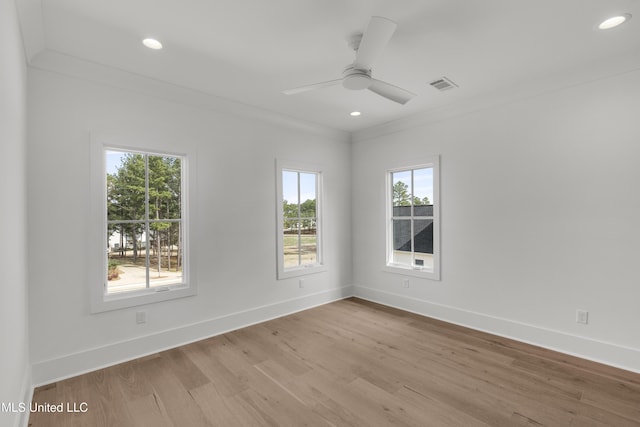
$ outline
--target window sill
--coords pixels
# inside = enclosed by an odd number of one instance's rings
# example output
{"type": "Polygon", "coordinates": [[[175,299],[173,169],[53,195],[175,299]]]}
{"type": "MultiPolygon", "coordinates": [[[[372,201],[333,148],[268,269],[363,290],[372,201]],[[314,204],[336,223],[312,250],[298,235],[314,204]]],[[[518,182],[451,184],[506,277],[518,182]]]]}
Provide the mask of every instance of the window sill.
{"type": "Polygon", "coordinates": [[[320,264],[316,265],[312,265],[304,267],[300,267],[284,270],[286,271],[278,271],[278,280],[307,275],[318,273],[322,272],[327,271],[327,266],[320,264]]]}
{"type": "Polygon", "coordinates": [[[140,291],[136,291],[117,294],[104,295],[99,301],[93,301],[91,307],[91,313],[97,313],[154,303],[196,295],[196,290],[194,286],[183,285],[166,288],[147,289],[140,291]]]}
{"type": "Polygon", "coordinates": [[[440,280],[439,271],[433,269],[415,268],[404,266],[391,264],[387,264],[382,270],[386,272],[409,276],[416,277],[433,280],[440,280]]]}

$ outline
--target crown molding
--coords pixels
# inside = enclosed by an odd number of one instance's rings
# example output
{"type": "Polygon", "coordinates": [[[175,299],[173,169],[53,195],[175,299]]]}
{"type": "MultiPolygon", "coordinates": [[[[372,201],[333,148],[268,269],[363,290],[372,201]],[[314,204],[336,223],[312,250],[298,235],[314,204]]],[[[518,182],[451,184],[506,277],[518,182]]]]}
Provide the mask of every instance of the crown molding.
{"type": "Polygon", "coordinates": [[[351,136],[349,132],[331,128],[291,117],[272,111],[231,100],[193,89],[144,76],[58,52],[50,49],[45,49],[36,55],[29,63],[29,68],[52,72],[79,79],[135,93],[141,94],[195,107],[248,118],[320,136],[347,143],[351,141],[351,136]]]}
{"type": "Polygon", "coordinates": [[[26,62],[29,64],[34,57],[45,49],[44,24],[42,6],[41,0],[16,0],[15,2],[25,54],[26,62]]]}
{"type": "Polygon", "coordinates": [[[506,104],[540,96],[580,86],[626,74],[640,71],[640,49],[620,56],[610,58],[571,69],[559,70],[551,74],[539,78],[525,85],[521,83],[475,97],[462,99],[445,106],[424,110],[401,118],[378,125],[352,132],[352,142],[360,142],[441,121],[506,104]]]}

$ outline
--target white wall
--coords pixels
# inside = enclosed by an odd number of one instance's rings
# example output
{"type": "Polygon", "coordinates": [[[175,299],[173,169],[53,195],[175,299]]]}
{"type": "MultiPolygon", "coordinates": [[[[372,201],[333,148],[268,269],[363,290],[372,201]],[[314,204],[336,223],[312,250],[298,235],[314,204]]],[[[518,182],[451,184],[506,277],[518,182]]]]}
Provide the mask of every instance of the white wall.
{"type": "MultiPolygon", "coordinates": [[[[26,87],[27,76],[25,60],[14,1],[10,0],[0,0],[0,161],[0,192],[2,199],[0,210],[0,269],[2,276],[0,280],[0,324],[2,328],[2,342],[0,346],[0,402],[16,404],[23,401],[30,385],[30,371],[28,327],[26,251],[27,230],[26,225],[26,87]]],[[[0,425],[17,425],[21,414],[0,412],[0,425]]]]}
{"type": "MultiPolygon", "coordinates": [[[[139,78],[89,64],[72,65],[74,72],[88,66],[87,80],[33,68],[29,72],[29,103],[30,133],[28,153],[29,171],[29,261],[33,267],[30,282],[31,335],[34,384],[38,384],[158,350],[346,296],[351,294],[350,199],[350,146],[347,135],[319,129],[273,122],[265,111],[263,120],[218,112],[216,99],[143,80],[131,88],[118,89],[139,78]],[[114,142],[157,139],[161,145],[171,144],[197,151],[197,174],[193,196],[197,210],[191,230],[198,296],[98,314],[89,313],[88,248],[97,242],[87,241],[89,223],[90,177],[89,151],[91,134],[105,135],[114,142]],[[324,169],[326,219],[325,252],[328,271],[305,277],[305,288],[299,289],[297,279],[276,280],[275,205],[275,158],[283,158],[320,164],[324,169]],[[135,310],[147,310],[148,323],[136,326],[135,310]],[[158,86],[144,95],[145,84],[158,86]],[[94,78],[109,84],[90,82],[94,78]]],[[[60,65],[71,59],[59,57],[48,63],[60,65]]],[[[263,113],[252,111],[257,118],[263,113]]]]}
{"type": "Polygon", "coordinates": [[[640,284],[638,272],[640,256],[640,166],[640,71],[636,71],[582,85],[441,120],[424,119],[422,124],[400,131],[385,133],[385,127],[355,135],[353,149],[353,245],[355,293],[359,296],[597,360],[640,371],[640,284]],[[402,276],[382,271],[384,260],[384,172],[388,165],[430,154],[441,154],[442,281],[410,278],[410,288],[402,288],[402,276]],[[575,323],[577,308],[589,310],[589,325],[575,323]]]}

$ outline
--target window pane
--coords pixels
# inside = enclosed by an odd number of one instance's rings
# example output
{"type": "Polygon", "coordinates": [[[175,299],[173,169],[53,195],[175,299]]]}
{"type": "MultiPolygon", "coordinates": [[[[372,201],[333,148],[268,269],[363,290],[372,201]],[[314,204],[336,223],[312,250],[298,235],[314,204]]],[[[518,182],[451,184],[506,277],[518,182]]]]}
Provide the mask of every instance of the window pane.
{"type": "Polygon", "coordinates": [[[415,266],[429,269],[433,269],[433,220],[414,220],[414,248],[415,252],[414,261],[415,266]]]}
{"type": "Polygon", "coordinates": [[[393,245],[392,262],[396,264],[411,265],[412,256],[411,255],[411,220],[392,220],[393,228],[393,245]]]}
{"type": "Polygon", "coordinates": [[[414,252],[433,254],[433,220],[414,220],[414,252]]]}
{"type": "Polygon", "coordinates": [[[411,251],[411,220],[393,220],[393,249],[403,251],[411,251]]]}
{"type": "Polygon", "coordinates": [[[423,169],[415,169],[413,175],[413,192],[414,216],[433,216],[433,208],[432,204],[433,196],[433,168],[425,168],[423,169]]]}
{"type": "Polygon", "coordinates": [[[405,252],[411,252],[411,220],[403,220],[393,220],[393,248],[394,252],[398,251],[405,252]]]}
{"type": "Polygon", "coordinates": [[[299,260],[300,256],[299,243],[300,241],[295,221],[292,228],[291,221],[285,220],[284,223],[283,246],[284,268],[296,267],[300,264],[299,260]]]}
{"type": "Polygon", "coordinates": [[[140,252],[144,249],[146,240],[144,230],[144,223],[116,223],[108,225],[108,250],[110,254],[125,257],[130,255],[138,257],[140,252]]]}
{"type": "Polygon", "coordinates": [[[300,214],[302,218],[316,217],[316,200],[315,198],[313,199],[306,199],[300,206],[300,214]]]}
{"type": "Polygon", "coordinates": [[[282,184],[284,211],[284,217],[298,217],[298,206],[299,202],[298,197],[298,173],[290,171],[282,170],[282,184]]]}
{"type": "Polygon", "coordinates": [[[165,286],[182,283],[182,261],[180,251],[181,247],[181,243],[179,231],[179,223],[159,223],[150,223],[149,269],[150,287],[159,286],[165,286]]]}
{"type": "Polygon", "coordinates": [[[316,227],[317,221],[316,223],[316,218],[311,217],[307,217],[305,218],[301,218],[299,222],[301,234],[315,234],[316,227]]]}
{"type": "Polygon", "coordinates": [[[308,173],[300,173],[300,200],[301,204],[300,209],[301,217],[316,217],[316,174],[308,173]]]}
{"type": "Polygon", "coordinates": [[[392,185],[393,207],[393,216],[410,216],[411,202],[411,171],[392,172],[392,185]]]}
{"type": "Polygon", "coordinates": [[[106,150],[106,157],[107,187],[107,212],[108,220],[112,221],[117,220],[137,220],[144,219],[145,211],[145,164],[143,155],[124,152],[106,150]]]}
{"type": "Polygon", "coordinates": [[[286,234],[297,234],[298,227],[300,222],[297,218],[285,218],[283,221],[283,232],[286,234]]]}
{"type": "Polygon", "coordinates": [[[305,234],[301,234],[301,264],[304,265],[309,264],[313,264],[317,263],[317,239],[316,230],[314,227],[313,229],[307,230],[305,234]]]}
{"type": "MultiPolygon", "coordinates": [[[[144,239],[144,235],[138,235],[136,240],[127,240],[127,238],[120,240],[121,235],[115,234],[116,239],[109,238],[110,246],[108,252],[107,275],[107,294],[146,289],[146,252],[144,239]],[[126,241],[124,245],[120,245],[119,241],[126,241]]],[[[124,224],[123,226],[131,226],[131,224],[124,224]]]]}
{"type": "Polygon", "coordinates": [[[181,162],[179,158],[168,156],[157,156],[151,155],[148,157],[149,171],[149,219],[177,219],[181,218],[181,162]]]}
{"type": "Polygon", "coordinates": [[[166,230],[166,237],[164,251],[164,259],[163,264],[167,270],[167,274],[171,276],[173,281],[170,283],[184,283],[183,272],[183,242],[182,223],[176,222],[178,223],[171,223],[170,228],[166,230]]]}

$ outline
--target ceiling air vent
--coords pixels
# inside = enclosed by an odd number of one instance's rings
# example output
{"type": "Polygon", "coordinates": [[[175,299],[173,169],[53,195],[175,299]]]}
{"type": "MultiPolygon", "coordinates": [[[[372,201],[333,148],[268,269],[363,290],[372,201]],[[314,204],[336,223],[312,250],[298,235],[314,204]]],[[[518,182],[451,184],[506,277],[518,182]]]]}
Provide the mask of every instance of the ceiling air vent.
{"type": "Polygon", "coordinates": [[[445,77],[441,78],[433,81],[429,83],[431,86],[439,90],[439,91],[443,91],[451,89],[456,88],[459,86],[449,79],[445,77]]]}

